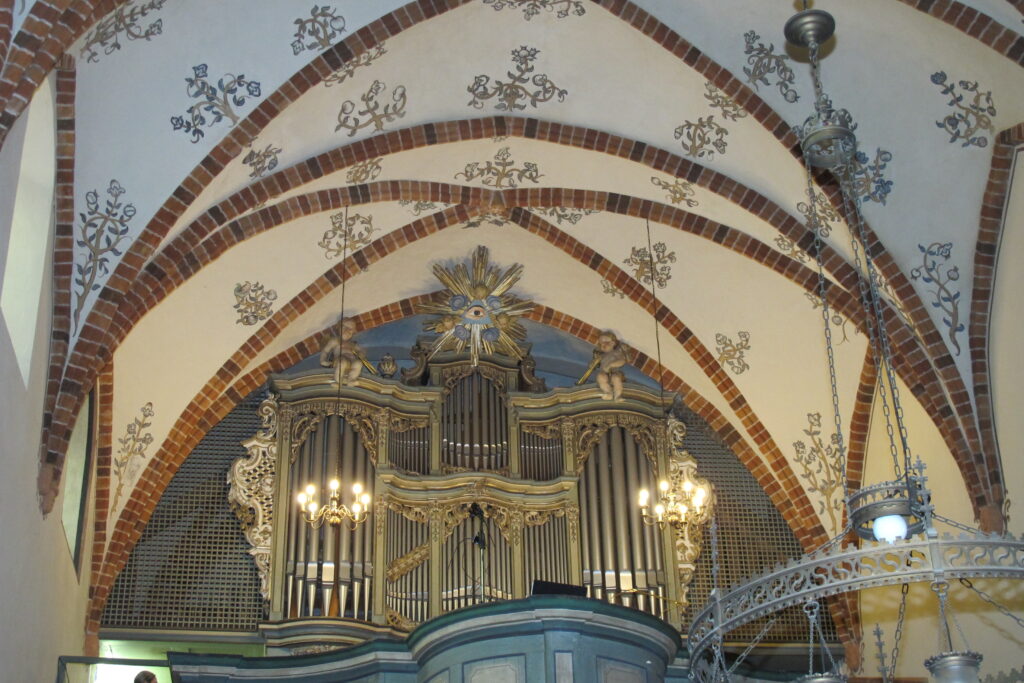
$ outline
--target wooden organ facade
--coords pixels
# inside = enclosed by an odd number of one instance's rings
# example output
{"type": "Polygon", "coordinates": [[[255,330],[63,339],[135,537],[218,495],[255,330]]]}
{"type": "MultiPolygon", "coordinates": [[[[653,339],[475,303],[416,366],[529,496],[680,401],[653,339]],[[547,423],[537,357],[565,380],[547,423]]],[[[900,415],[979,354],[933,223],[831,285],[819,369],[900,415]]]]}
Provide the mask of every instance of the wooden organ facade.
{"type": "Polygon", "coordinates": [[[628,384],[620,401],[604,400],[595,386],[548,389],[531,372],[531,362],[486,355],[474,366],[467,357],[441,353],[392,379],[363,375],[355,383],[338,385],[328,370],[305,371],[271,377],[271,396],[260,408],[264,426],[245,444],[249,455],[236,461],[229,475],[230,497],[252,547],[250,552],[259,568],[270,622],[307,619],[360,620],[407,631],[428,620],[469,605],[527,597],[535,579],[584,586],[591,597],[647,611],[679,627],[688,583],[699,551],[699,538],[680,540],[671,528],[644,525],[635,499],[640,488],[653,490],[677,460],[693,461],[682,449],[682,426],[666,428],[665,412],[671,397],[628,384]],[[354,528],[327,525],[313,529],[302,517],[294,496],[310,481],[322,492],[331,478],[340,478],[343,491],[358,480],[372,496],[372,513],[354,528]]]}

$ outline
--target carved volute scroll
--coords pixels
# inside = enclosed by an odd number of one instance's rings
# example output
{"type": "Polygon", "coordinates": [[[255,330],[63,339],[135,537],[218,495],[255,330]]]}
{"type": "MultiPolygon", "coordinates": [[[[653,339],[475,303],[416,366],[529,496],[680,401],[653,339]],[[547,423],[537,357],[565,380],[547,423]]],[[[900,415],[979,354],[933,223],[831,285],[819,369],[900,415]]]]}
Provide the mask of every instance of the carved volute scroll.
{"type": "Polygon", "coordinates": [[[289,427],[290,441],[289,463],[294,463],[298,452],[306,438],[321,425],[325,416],[338,415],[347,421],[359,435],[363,445],[370,457],[372,464],[377,465],[381,434],[380,423],[387,420],[388,410],[355,402],[328,400],[320,400],[303,404],[296,414],[286,416],[291,418],[289,427]]]}
{"type": "Polygon", "coordinates": [[[251,547],[249,553],[253,558],[259,573],[261,594],[266,601],[270,598],[270,554],[274,512],[274,494],[276,474],[277,442],[277,398],[272,395],[258,407],[263,426],[255,435],[243,443],[249,455],[233,461],[227,477],[229,486],[228,500],[240,521],[243,533],[251,547]]]}
{"type": "Polygon", "coordinates": [[[660,422],[651,418],[633,413],[617,412],[607,412],[573,419],[575,430],[575,442],[573,446],[576,463],[576,475],[581,474],[588,458],[599,440],[612,427],[623,427],[638,444],[645,455],[655,468],[657,467],[657,445],[660,422]]]}
{"type": "Polygon", "coordinates": [[[505,396],[507,389],[507,372],[501,369],[484,364],[474,366],[467,364],[461,364],[456,366],[446,367],[441,370],[440,378],[445,394],[450,393],[453,387],[461,380],[475,373],[491,381],[500,395],[505,396]]]}

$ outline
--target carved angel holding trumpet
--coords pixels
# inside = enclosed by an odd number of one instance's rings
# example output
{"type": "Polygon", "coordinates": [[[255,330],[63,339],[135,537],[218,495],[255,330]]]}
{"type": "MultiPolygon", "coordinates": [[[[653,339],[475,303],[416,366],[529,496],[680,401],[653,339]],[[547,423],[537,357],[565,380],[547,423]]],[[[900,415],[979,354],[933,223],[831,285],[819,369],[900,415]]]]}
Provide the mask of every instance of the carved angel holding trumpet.
{"type": "Polygon", "coordinates": [[[342,319],[339,324],[337,334],[332,334],[325,339],[320,349],[320,365],[326,367],[334,367],[335,373],[335,381],[340,384],[349,384],[356,381],[364,367],[375,375],[377,370],[368,362],[363,351],[357,342],[352,339],[356,330],[354,321],[347,319],[342,319]]]}
{"type": "Polygon", "coordinates": [[[579,385],[584,384],[596,369],[596,382],[601,390],[603,399],[617,401],[621,400],[624,381],[624,375],[621,369],[627,362],[625,352],[615,334],[606,330],[599,335],[595,347],[592,360],[585,373],[575,384],[579,385]]]}

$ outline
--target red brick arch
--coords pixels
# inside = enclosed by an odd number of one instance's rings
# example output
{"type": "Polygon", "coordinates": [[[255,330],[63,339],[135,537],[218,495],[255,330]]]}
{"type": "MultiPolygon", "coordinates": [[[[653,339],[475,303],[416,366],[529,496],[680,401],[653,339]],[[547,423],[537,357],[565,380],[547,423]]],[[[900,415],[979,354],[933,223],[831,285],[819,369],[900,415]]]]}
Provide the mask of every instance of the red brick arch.
{"type": "Polygon", "coordinates": [[[983,526],[990,529],[1002,529],[1005,525],[1002,507],[1006,493],[995,430],[991,386],[989,347],[989,328],[999,245],[1005,225],[1005,214],[1010,188],[1014,159],[1024,142],[1024,122],[1005,129],[995,136],[989,176],[980,213],[979,231],[974,254],[974,271],[968,333],[972,364],[975,400],[985,459],[982,465],[992,476],[992,499],[989,507],[982,510],[981,519],[983,526]]]}
{"type": "MultiPolygon", "coordinates": [[[[348,204],[405,199],[436,201],[473,206],[490,206],[494,201],[489,190],[437,183],[402,181],[382,181],[364,185],[326,190],[294,197],[229,223],[211,233],[205,228],[195,235],[183,233],[152,260],[139,280],[111,329],[120,336],[126,334],[135,322],[185,279],[218,257],[234,244],[300,216],[320,211],[337,210],[348,204]],[[193,251],[186,251],[189,244],[195,244],[193,251]]],[[[812,270],[774,250],[764,248],[763,244],[738,230],[660,203],[609,193],[552,188],[507,190],[503,192],[499,203],[505,206],[557,206],[609,210],[650,219],[702,237],[750,258],[782,275],[809,292],[815,292],[817,276],[812,270]]],[[[900,359],[900,369],[912,387],[922,387],[916,392],[961,464],[970,461],[970,450],[958,434],[956,422],[944,402],[934,398],[943,394],[938,379],[921,372],[900,359]]],[[[859,325],[863,325],[862,311],[854,299],[844,292],[833,289],[830,304],[859,325]]],[[[563,242],[564,234],[538,218],[532,224],[534,232],[556,246],[563,242]]],[[[615,281],[615,274],[601,270],[604,266],[597,266],[601,276],[611,278],[619,289],[640,288],[631,278],[615,281]]],[[[964,480],[978,493],[976,481],[964,466],[964,480]]],[[[903,325],[895,315],[890,320],[890,328],[894,333],[903,325]]],[[[193,225],[206,225],[202,217],[193,225]]]]}

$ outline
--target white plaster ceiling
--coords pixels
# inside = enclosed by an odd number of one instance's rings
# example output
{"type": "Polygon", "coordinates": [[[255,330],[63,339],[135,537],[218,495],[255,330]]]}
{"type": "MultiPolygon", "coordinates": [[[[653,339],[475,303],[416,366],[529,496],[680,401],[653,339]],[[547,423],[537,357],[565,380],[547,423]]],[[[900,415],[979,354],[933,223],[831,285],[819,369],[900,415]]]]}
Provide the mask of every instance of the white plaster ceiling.
{"type": "MultiPolygon", "coordinates": [[[[389,38],[383,54],[338,85],[314,85],[264,126],[252,146],[281,148],[275,173],[374,134],[371,126],[350,136],[336,129],[341,101],[357,99],[376,81],[407,89],[407,113],[383,127],[386,132],[432,123],[505,115],[487,101],[481,110],[470,106],[467,88],[478,74],[502,79],[513,66],[509,52],[523,45],[537,48],[536,73],[546,73],[567,95],[511,115],[578,126],[643,142],[705,166],[777,204],[788,217],[802,219],[796,205],[806,199],[806,174],[799,159],[752,115],[726,122],[705,98],[707,78],[616,15],[588,1],[582,16],[542,12],[527,22],[519,9],[474,0],[389,38]],[[698,159],[688,157],[672,133],[682,123],[713,114],[728,130],[726,151],[698,159]]],[[[922,263],[919,245],[951,242],[950,266],[958,267],[961,320],[968,320],[981,198],[988,178],[992,145],[962,147],[936,126],[951,110],[931,75],[944,70],[952,81],[977,80],[996,102],[995,132],[1024,118],[1024,77],[1019,66],[954,28],[894,0],[819,3],[839,20],[838,38],[824,62],[825,86],[837,104],[852,110],[865,152],[885,149],[893,154],[884,175],[894,183],[885,203],[865,202],[864,215],[906,278],[922,263]]],[[[184,82],[197,64],[207,64],[211,81],[228,72],[260,81],[261,92],[235,108],[243,119],[316,55],[313,50],[292,55],[294,22],[311,7],[265,0],[181,0],[162,9],[163,33],[147,42],[131,42],[91,64],[79,59],[76,134],[76,212],[86,210],[86,193],[118,180],[137,212],[129,224],[131,240],[139,235],[182,182],[231,130],[228,120],[210,127],[196,144],[169,122],[191,104],[184,82]]],[[[233,292],[237,283],[258,281],[278,294],[273,309],[278,311],[336,263],[317,246],[335,210],[298,218],[236,244],[176,288],[137,323],[115,352],[114,434],[148,402],[154,405],[152,454],[217,371],[261,329],[237,323],[233,292]]],[[[657,295],[714,356],[717,335],[750,332],[749,371],[726,374],[797,472],[792,442],[801,439],[808,412],[831,413],[819,311],[793,281],[739,253],[653,221],[651,239],[675,254],[671,278],[657,295]]],[[[439,288],[429,269],[436,260],[464,260],[476,244],[486,244],[497,263],[521,262],[526,270],[517,292],[599,328],[617,329],[629,344],[654,357],[651,317],[635,302],[602,292],[600,275],[553,245],[511,224],[468,229],[454,225],[393,252],[347,282],[346,312],[355,314],[439,288]]],[[[455,177],[471,161],[485,162],[506,146],[516,161],[532,161],[544,176],[520,186],[610,192],[670,205],[666,192],[650,180],[672,176],[624,158],[567,145],[513,137],[429,145],[383,156],[377,181],[403,180],[483,187],[479,181],[455,177]]],[[[793,4],[736,0],[640,0],[636,3],[745,83],[744,33],[753,30],[783,55],[782,26],[793,4]]],[[[631,247],[647,246],[644,220],[604,211],[554,226],[625,270],[631,247]]],[[[678,207],[729,226],[759,242],[764,253],[780,251],[777,228],[721,194],[694,184],[694,207],[678,207]]],[[[161,248],[173,244],[194,219],[227,198],[242,196],[254,180],[243,149],[200,192],[163,238],[161,248]]],[[[662,344],[665,365],[721,412],[756,452],[758,445],[717,385],[677,343],[662,344]]],[[[234,379],[324,327],[338,316],[336,291],[290,322],[246,366],[233,370],[234,379]]],[[[836,350],[841,410],[850,418],[867,341],[850,321],[836,350]]],[[[806,65],[789,58],[800,100],[789,104],[774,85],[758,85],[754,91],[790,126],[811,112],[811,84],[806,65]]],[[[349,210],[374,216],[375,239],[416,219],[408,204],[376,202],[349,210]]],[[[346,1],[334,5],[347,24],[342,40],[401,3],[346,1]]],[[[349,186],[344,168],[274,197],[267,206],[314,191],[349,186]]],[[[912,280],[920,301],[941,334],[946,331],[927,282],[912,280]]],[[[952,357],[960,380],[970,391],[974,385],[966,333],[961,333],[962,352],[952,357]]],[[[845,227],[837,225],[828,240],[848,262],[853,259],[845,227]]],[[[1013,13],[995,0],[969,3],[1006,24],[1013,13]]],[[[915,421],[928,421],[924,409],[909,412],[915,421]]],[[[951,485],[961,486],[954,471],[945,472],[951,485]]]]}

